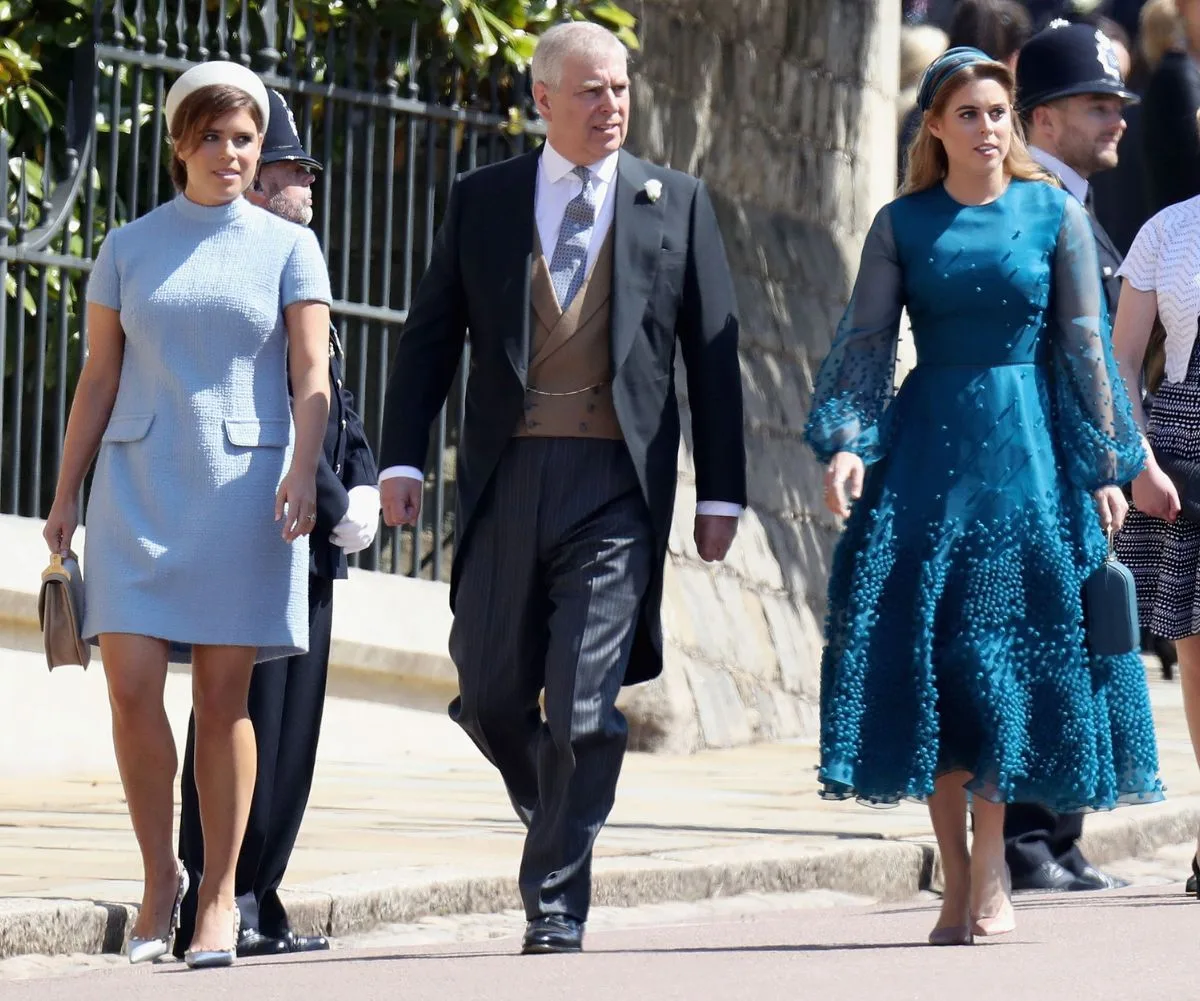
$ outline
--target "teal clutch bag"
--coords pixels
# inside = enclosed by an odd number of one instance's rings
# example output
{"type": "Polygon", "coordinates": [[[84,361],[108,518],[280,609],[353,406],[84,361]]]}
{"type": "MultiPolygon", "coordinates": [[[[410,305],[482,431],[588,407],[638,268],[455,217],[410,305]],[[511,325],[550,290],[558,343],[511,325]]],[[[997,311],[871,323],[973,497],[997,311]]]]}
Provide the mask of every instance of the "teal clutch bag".
{"type": "Polygon", "coordinates": [[[1108,551],[1106,559],[1086,580],[1084,586],[1085,629],[1088,644],[1093,654],[1101,656],[1111,656],[1135,653],[1140,650],[1140,635],[1135,584],[1131,571],[1115,557],[1111,529],[1108,533],[1108,551]]]}

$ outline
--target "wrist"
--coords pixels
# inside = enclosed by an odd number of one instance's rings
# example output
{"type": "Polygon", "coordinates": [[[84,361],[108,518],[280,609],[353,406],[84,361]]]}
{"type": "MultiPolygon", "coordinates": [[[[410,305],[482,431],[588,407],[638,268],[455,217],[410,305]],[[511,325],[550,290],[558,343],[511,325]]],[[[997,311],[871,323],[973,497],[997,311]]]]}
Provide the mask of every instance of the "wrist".
{"type": "Polygon", "coordinates": [[[289,474],[302,475],[302,476],[315,478],[318,470],[319,460],[300,455],[298,451],[294,455],[289,470],[289,474]]]}

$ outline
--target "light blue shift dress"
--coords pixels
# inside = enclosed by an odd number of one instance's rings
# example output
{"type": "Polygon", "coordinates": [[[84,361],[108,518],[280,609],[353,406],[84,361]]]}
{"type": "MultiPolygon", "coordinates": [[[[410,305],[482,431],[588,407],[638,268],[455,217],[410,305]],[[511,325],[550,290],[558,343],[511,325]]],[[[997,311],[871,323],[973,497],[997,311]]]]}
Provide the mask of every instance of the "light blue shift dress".
{"type": "Polygon", "coordinates": [[[125,341],[119,389],[99,450],[86,514],[84,636],[93,644],[102,633],[129,633],[168,639],[174,659],[186,659],[191,644],[253,645],[258,663],[307,650],[308,537],[287,543],[274,516],[275,493],[290,464],[294,442],[287,374],[287,336],[282,310],[297,301],[331,302],[328,272],[312,231],[280,219],[240,198],[224,206],[201,206],[180,195],[141,218],[106,235],[87,287],[87,301],[119,310],[125,341]]]}

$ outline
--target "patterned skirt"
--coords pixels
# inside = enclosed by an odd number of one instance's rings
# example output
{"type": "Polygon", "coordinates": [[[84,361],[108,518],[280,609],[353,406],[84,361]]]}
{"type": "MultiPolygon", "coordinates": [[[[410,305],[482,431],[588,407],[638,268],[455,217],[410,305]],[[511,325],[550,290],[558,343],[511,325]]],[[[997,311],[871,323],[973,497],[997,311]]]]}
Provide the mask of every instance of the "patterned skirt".
{"type": "MultiPolygon", "coordinates": [[[[1140,625],[1154,635],[1172,641],[1200,633],[1200,524],[1180,517],[1172,524],[1131,508],[1125,526],[1116,541],[1117,557],[1129,567],[1135,578],[1140,625]]],[[[1147,436],[1155,453],[1177,455],[1192,460],[1200,460],[1200,341],[1198,337],[1184,382],[1162,382],[1148,419],[1147,436]]]]}

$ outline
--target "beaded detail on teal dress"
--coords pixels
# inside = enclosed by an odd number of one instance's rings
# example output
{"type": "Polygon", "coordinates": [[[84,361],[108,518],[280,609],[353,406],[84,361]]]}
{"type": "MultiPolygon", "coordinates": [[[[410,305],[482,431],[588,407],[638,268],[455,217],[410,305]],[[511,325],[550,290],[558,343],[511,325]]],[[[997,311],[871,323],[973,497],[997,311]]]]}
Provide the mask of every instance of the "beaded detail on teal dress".
{"type": "Polygon", "coordinates": [[[882,804],[931,795],[935,777],[949,771],[970,771],[972,791],[995,801],[1039,802],[1063,812],[1161,800],[1153,720],[1140,656],[1100,657],[1086,648],[1082,584],[1107,551],[1091,493],[1102,485],[1129,482],[1144,462],[1139,435],[1112,355],[1092,232],[1083,208],[1061,190],[1039,182],[1013,181],[998,200],[980,207],[957,204],[941,186],[896,200],[879,212],[867,237],[853,295],[816,382],[805,438],[823,463],[839,450],[859,454],[868,465],[867,480],[833,556],[821,682],[821,795],[882,804]],[[899,322],[907,307],[919,362],[896,393],[893,388],[899,322]]]}

